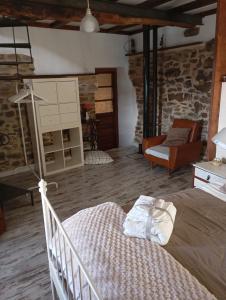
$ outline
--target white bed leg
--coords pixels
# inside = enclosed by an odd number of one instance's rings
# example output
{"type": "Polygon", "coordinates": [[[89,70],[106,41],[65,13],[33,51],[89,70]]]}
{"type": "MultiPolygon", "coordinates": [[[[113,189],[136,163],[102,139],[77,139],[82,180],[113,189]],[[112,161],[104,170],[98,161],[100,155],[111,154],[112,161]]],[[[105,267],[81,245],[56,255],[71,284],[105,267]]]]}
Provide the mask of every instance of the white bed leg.
{"type": "Polygon", "coordinates": [[[57,300],[57,295],[53,280],[52,279],[51,277],[51,283],[52,297],[53,300],[57,300]]]}

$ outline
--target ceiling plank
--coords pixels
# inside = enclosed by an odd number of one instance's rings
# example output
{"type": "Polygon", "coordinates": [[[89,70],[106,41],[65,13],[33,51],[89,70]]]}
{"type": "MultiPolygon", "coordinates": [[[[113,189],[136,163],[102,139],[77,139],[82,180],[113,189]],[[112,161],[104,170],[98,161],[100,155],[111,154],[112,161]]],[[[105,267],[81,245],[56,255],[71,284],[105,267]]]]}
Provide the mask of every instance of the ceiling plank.
{"type": "MultiPolygon", "coordinates": [[[[139,24],[158,25],[162,26],[166,25],[186,27],[190,27],[201,24],[202,22],[200,17],[183,14],[172,14],[164,11],[153,9],[147,9],[130,5],[109,2],[98,0],[91,0],[90,5],[101,24],[105,24],[109,23],[121,25],[139,24]]],[[[66,0],[62,1],[54,0],[27,0],[22,2],[13,0],[1,0],[0,5],[0,15],[10,15],[15,14],[18,16],[27,14],[30,16],[37,17],[40,19],[44,19],[44,17],[48,19],[61,20],[76,21],[80,20],[84,13],[86,6],[86,2],[83,0],[66,0]]]]}
{"type": "Polygon", "coordinates": [[[153,8],[166,3],[171,1],[169,0],[147,0],[141,3],[136,5],[137,7],[148,8],[153,8]]]}
{"type": "Polygon", "coordinates": [[[183,5],[181,5],[175,8],[168,10],[169,12],[176,13],[181,13],[195,9],[201,8],[209,5],[217,3],[217,0],[201,0],[197,1],[193,1],[183,5]]]}

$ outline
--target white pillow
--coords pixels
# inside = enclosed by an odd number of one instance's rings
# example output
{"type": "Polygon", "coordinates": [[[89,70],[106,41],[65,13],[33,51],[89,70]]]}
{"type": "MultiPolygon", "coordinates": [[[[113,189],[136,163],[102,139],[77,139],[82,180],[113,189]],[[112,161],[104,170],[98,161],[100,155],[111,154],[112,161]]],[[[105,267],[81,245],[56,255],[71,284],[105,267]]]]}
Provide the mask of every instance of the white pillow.
{"type": "Polygon", "coordinates": [[[85,164],[105,164],[113,162],[113,160],[109,154],[103,151],[86,151],[85,154],[85,164]]]}

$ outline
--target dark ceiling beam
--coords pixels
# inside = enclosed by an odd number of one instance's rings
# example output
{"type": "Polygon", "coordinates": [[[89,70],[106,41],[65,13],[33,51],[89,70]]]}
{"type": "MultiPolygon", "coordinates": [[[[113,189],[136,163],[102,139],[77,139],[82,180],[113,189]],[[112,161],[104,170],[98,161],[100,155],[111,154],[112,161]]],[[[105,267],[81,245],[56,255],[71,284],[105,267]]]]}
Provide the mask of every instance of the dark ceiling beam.
{"type": "MultiPolygon", "coordinates": [[[[80,31],[80,27],[79,26],[67,25],[63,25],[59,28],[57,28],[51,27],[51,24],[38,22],[33,21],[29,21],[25,23],[30,27],[47,28],[56,29],[67,30],[76,31],[80,31]]],[[[125,31],[109,32],[108,31],[104,29],[100,29],[100,32],[103,33],[126,35],[129,35],[128,32],[125,31]]],[[[0,22],[0,28],[1,26],[1,20],[0,22]]]]}
{"type": "Polygon", "coordinates": [[[170,1],[171,0],[147,0],[141,3],[136,5],[137,7],[148,8],[153,8],[166,3],[170,1]]]}
{"type": "Polygon", "coordinates": [[[49,25],[50,28],[60,29],[68,23],[66,20],[66,22],[58,21],[54,21],[50,24],[49,25]]]}
{"type": "Polygon", "coordinates": [[[203,17],[215,14],[217,13],[217,7],[216,9],[212,9],[210,10],[204,11],[198,14],[199,15],[202,17],[203,17]]]}
{"type": "MultiPolygon", "coordinates": [[[[153,9],[147,9],[130,5],[109,2],[98,0],[91,0],[90,5],[96,16],[101,24],[108,23],[121,25],[140,24],[156,25],[163,26],[167,25],[172,26],[190,27],[201,24],[203,20],[198,16],[192,16],[184,14],[173,14],[164,11],[153,9]]],[[[36,17],[39,19],[51,19],[59,21],[63,20],[74,21],[80,20],[84,14],[86,7],[86,2],[83,0],[66,0],[62,1],[54,0],[28,0],[24,1],[12,0],[1,0],[0,5],[0,14],[2,15],[31,16],[36,17]]]]}
{"type": "Polygon", "coordinates": [[[140,29],[128,31],[128,35],[130,36],[135,34],[142,33],[143,32],[143,28],[140,28],[140,29]]]}
{"type": "Polygon", "coordinates": [[[168,12],[175,13],[184,13],[184,12],[200,8],[213,4],[217,3],[217,0],[197,0],[188,3],[169,10],[168,11],[168,12]]]}
{"type": "Polygon", "coordinates": [[[125,25],[127,26],[122,25],[114,26],[108,29],[106,29],[106,32],[113,33],[114,31],[114,33],[122,31],[122,30],[136,26],[137,25],[131,24],[133,25],[125,25]]]}

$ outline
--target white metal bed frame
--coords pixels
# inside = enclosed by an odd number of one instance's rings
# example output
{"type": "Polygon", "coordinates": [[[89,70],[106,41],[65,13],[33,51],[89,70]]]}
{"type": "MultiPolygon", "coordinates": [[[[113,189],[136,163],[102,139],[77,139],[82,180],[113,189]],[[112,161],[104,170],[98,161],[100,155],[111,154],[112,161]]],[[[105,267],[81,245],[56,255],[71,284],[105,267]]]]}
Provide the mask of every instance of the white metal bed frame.
{"type": "Polygon", "coordinates": [[[97,290],[79,256],[76,250],[71,242],[60,221],[49,201],[46,195],[47,189],[47,184],[42,178],[39,183],[39,191],[41,195],[43,212],[47,251],[50,275],[52,294],[53,299],[68,300],[72,300],[77,299],[82,300],[93,299],[102,300],[97,290]],[[82,280],[85,281],[88,291],[84,298],[82,280]],[[74,273],[75,263],[78,276],[76,277],[74,273]],[[72,288],[69,284],[69,279],[72,278],[72,288]],[[78,285],[75,284],[75,280],[79,280],[78,285]],[[76,286],[79,286],[79,291],[76,291],[76,286]],[[65,268],[66,272],[61,272],[65,268]],[[68,259],[70,265],[68,267],[68,259]],[[69,269],[71,273],[69,277],[69,269]],[[63,266],[63,259],[65,263],[63,266]],[[61,253],[63,248],[63,254],[61,253]],[[58,237],[57,239],[53,236],[58,237]],[[53,254],[54,251],[56,255],[53,254]],[[62,260],[62,255],[64,256],[62,260]]]}

